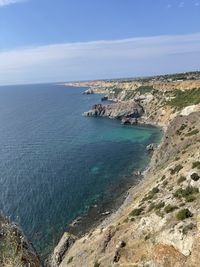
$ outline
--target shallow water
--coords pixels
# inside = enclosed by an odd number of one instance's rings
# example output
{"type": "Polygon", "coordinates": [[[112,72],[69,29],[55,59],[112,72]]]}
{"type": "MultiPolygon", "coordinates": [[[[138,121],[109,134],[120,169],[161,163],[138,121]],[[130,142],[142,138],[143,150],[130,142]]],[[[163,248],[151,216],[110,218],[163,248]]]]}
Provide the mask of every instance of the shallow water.
{"type": "Polygon", "coordinates": [[[80,115],[95,103],[100,102],[101,95],[82,95],[83,88],[73,88],[50,84],[44,85],[32,85],[0,87],[0,209],[20,224],[37,249],[44,254],[48,252],[50,247],[56,242],[68,224],[79,215],[85,213],[93,203],[99,203],[105,201],[109,206],[126,185],[134,184],[136,178],[132,174],[134,170],[143,169],[149,161],[149,156],[145,148],[147,144],[158,141],[160,137],[160,130],[152,127],[126,126],[121,125],[119,121],[99,118],[88,118],[80,115]]]}

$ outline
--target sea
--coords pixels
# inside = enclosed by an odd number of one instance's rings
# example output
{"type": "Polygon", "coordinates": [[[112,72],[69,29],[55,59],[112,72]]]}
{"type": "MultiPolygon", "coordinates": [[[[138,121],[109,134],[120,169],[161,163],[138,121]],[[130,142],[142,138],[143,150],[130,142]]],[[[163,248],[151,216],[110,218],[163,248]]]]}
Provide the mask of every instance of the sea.
{"type": "Polygon", "coordinates": [[[134,126],[122,125],[119,120],[87,117],[82,116],[83,112],[89,110],[92,105],[101,102],[102,95],[83,95],[82,93],[86,88],[69,87],[57,84],[40,84],[34,85],[0,86],[0,210],[7,216],[21,226],[24,232],[40,254],[44,256],[51,252],[64,231],[70,230],[76,234],[81,235],[96,223],[103,219],[120,205],[126,195],[128,188],[138,183],[139,177],[134,173],[147,167],[151,156],[146,150],[146,146],[151,143],[156,143],[160,141],[161,133],[160,129],[149,126],[134,126]]]}

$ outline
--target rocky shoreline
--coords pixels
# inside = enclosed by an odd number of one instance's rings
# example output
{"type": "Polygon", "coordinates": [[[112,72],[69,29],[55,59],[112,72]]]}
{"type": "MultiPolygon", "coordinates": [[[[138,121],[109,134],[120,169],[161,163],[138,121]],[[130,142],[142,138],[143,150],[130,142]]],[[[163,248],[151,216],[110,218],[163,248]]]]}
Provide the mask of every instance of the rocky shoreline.
{"type": "MultiPolygon", "coordinates": [[[[165,267],[178,266],[182,267],[198,266],[199,262],[198,252],[199,248],[199,226],[200,200],[199,193],[200,187],[198,166],[200,166],[199,144],[200,140],[200,104],[195,100],[185,103],[185,95],[188,94],[188,100],[194,92],[199,96],[199,90],[191,87],[196,83],[187,81],[191,88],[183,88],[177,92],[177,100],[173,90],[169,90],[170,82],[163,93],[163,86],[159,90],[156,83],[156,88],[140,88],[135,88],[130,90],[120,89],[112,100],[118,101],[110,106],[98,105],[93,107],[85,116],[100,116],[125,120],[127,115],[131,117],[130,110],[121,113],[122,107],[127,107],[130,101],[136,103],[135,99],[139,99],[139,103],[143,109],[138,119],[139,123],[157,125],[165,131],[160,145],[155,148],[151,145],[147,148],[154,151],[148,170],[144,174],[144,179],[136,186],[128,191],[128,196],[120,208],[97,227],[79,239],[67,251],[59,267],[70,266],[148,266],[165,267]],[[182,93],[184,98],[181,103],[182,93]]],[[[104,82],[105,92],[108,95],[108,89],[104,82]]]]}
{"type": "Polygon", "coordinates": [[[69,85],[89,87],[93,93],[103,93],[116,103],[105,105],[97,104],[84,114],[85,116],[106,117],[113,119],[120,119],[122,123],[132,124],[136,123],[153,125],[163,128],[163,136],[160,144],[156,148],[152,143],[146,148],[153,154],[147,170],[143,173],[144,177],[137,185],[129,189],[125,200],[118,210],[110,215],[100,224],[79,238],[69,233],[65,233],[49,259],[47,265],[52,267],[64,267],[68,266],[79,267],[104,267],[113,266],[122,267],[126,266],[149,267],[198,267],[200,259],[199,253],[200,245],[200,113],[200,72],[182,74],[183,80],[178,80],[179,75],[169,75],[130,81],[98,81],[83,83],[75,83],[69,85]]]}

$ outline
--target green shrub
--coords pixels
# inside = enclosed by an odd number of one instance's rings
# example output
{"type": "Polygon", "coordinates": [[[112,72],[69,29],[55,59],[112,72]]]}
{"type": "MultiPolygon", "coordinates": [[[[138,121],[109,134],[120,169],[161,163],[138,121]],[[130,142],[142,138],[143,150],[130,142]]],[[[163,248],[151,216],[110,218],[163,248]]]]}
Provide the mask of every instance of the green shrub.
{"type": "Polygon", "coordinates": [[[161,179],[162,182],[166,177],[164,174],[161,179]]]}
{"type": "Polygon", "coordinates": [[[156,215],[162,218],[164,217],[164,215],[160,210],[156,210],[155,213],[156,215]]]}
{"type": "Polygon", "coordinates": [[[153,201],[149,206],[148,210],[149,212],[153,210],[155,207],[155,203],[153,201]]]}
{"type": "Polygon", "coordinates": [[[159,188],[158,187],[154,187],[151,191],[154,195],[155,194],[159,192],[159,188]]]}
{"type": "Polygon", "coordinates": [[[195,88],[191,90],[184,90],[186,91],[178,90],[174,91],[173,94],[174,94],[174,98],[166,102],[166,104],[171,106],[180,110],[181,109],[187,106],[193,105],[195,104],[199,104],[200,102],[200,88],[195,88]]]}
{"type": "Polygon", "coordinates": [[[155,205],[155,209],[157,210],[162,208],[166,205],[165,204],[164,202],[159,202],[159,203],[155,205]]]}
{"type": "Polygon", "coordinates": [[[193,168],[195,168],[200,169],[200,161],[196,161],[198,162],[193,162],[192,167],[193,168]]]}
{"type": "Polygon", "coordinates": [[[185,136],[189,136],[187,137],[198,134],[199,132],[199,130],[197,129],[194,130],[186,134],[185,136]]]}
{"type": "Polygon", "coordinates": [[[137,208],[133,210],[130,214],[130,216],[138,216],[142,213],[143,209],[144,208],[137,208]]]}
{"type": "Polygon", "coordinates": [[[182,176],[177,180],[177,184],[179,184],[186,180],[186,177],[182,176]]]}
{"type": "Polygon", "coordinates": [[[145,86],[141,86],[136,89],[135,92],[140,92],[140,94],[143,94],[152,92],[154,90],[153,86],[147,86],[149,85],[145,86]]]}
{"type": "Polygon", "coordinates": [[[100,265],[100,263],[96,261],[94,264],[94,267],[99,267],[100,265]]]}
{"type": "Polygon", "coordinates": [[[179,220],[182,220],[192,217],[193,215],[190,211],[189,209],[183,209],[177,212],[179,213],[176,214],[176,218],[179,220]]]}
{"type": "Polygon", "coordinates": [[[180,128],[179,127],[179,131],[183,131],[187,126],[186,124],[182,124],[180,128]]]}
{"type": "Polygon", "coordinates": [[[68,259],[67,263],[70,264],[73,260],[73,256],[72,256],[68,259]]]}
{"type": "Polygon", "coordinates": [[[123,223],[128,223],[129,219],[127,218],[125,219],[124,219],[123,223]]]}
{"type": "Polygon", "coordinates": [[[185,197],[186,202],[192,202],[197,199],[196,198],[194,195],[190,195],[185,197]]]}
{"type": "Polygon", "coordinates": [[[152,199],[159,191],[159,188],[158,187],[154,187],[148,194],[144,199],[143,197],[143,201],[152,199]]]}
{"type": "Polygon", "coordinates": [[[169,204],[164,208],[165,213],[169,213],[172,212],[177,209],[177,206],[173,206],[169,204]]]}
{"type": "Polygon", "coordinates": [[[173,174],[174,176],[174,174],[179,172],[183,167],[180,163],[179,165],[177,165],[173,170],[172,168],[170,172],[172,176],[173,174]]]}
{"type": "Polygon", "coordinates": [[[165,187],[168,183],[168,181],[164,181],[162,185],[165,187]]]}
{"type": "Polygon", "coordinates": [[[191,195],[199,193],[199,189],[196,187],[188,186],[184,189],[180,188],[173,194],[175,196],[173,197],[179,198],[179,199],[183,197],[185,198],[191,195]]]}

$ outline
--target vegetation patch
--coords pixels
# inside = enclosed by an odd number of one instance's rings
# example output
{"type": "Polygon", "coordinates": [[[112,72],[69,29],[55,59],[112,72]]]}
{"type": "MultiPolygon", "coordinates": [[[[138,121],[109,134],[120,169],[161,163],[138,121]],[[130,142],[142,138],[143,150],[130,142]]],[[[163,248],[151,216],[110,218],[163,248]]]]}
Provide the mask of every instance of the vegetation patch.
{"type": "Polygon", "coordinates": [[[166,104],[179,110],[183,108],[191,105],[195,105],[200,103],[200,88],[194,88],[194,89],[182,91],[183,90],[176,90],[174,93],[174,98],[166,102],[166,104]]]}
{"type": "Polygon", "coordinates": [[[185,136],[189,136],[187,137],[195,135],[199,133],[199,131],[200,130],[196,129],[194,130],[193,130],[186,134],[185,136]]]}
{"type": "Polygon", "coordinates": [[[165,206],[165,202],[158,202],[160,203],[156,204],[154,208],[157,210],[158,210],[164,207],[165,206]]]}
{"type": "Polygon", "coordinates": [[[155,207],[155,203],[153,201],[149,206],[148,210],[149,212],[153,210],[155,207]]]}
{"type": "Polygon", "coordinates": [[[162,182],[166,177],[164,174],[161,179],[162,182]]]}
{"type": "Polygon", "coordinates": [[[158,187],[154,187],[143,200],[143,201],[151,199],[158,193],[159,193],[159,188],[158,187]]]}
{"type": "Polygon", "coordinates": [[[184,209],[180,210],[176,215],[176,217],[178,220],[182,220],[192,217],[193,215],[190,211],[189,209],[184,209]]]}
{"type": "Polygon", "coordinates": [[[160,210],[156,210],[155,213],[156,215],[162,218],[164,217],[163,211],[162,213],[160,210]]]}
{"type": "Polygon", "coordinates": [[[195,161],[197,162],[193,162],[192,167],[193,168],[195,168],[200,169],[200,161],[195,161]]]}
{"type": "Polygon", "coordinates": [[[192,195],[198,194],[199,193],[199,189],[197,187],[189,186],[188,186],[184,189],[180,188],[173,194],[174,196],[175,197],[179,199],[183,198],[182,197],[186,199],[186,201],[191,198],[189,197],[192,195]]]}
{"type": "Polygon", "coordinates": [[[181,177],[177,180],[177,184],[179,184],[185,181],[186,179],[186,177],[184,176],[179,176],[181,177]]]}
{"type": "Polygon", "coordinates": [[[99,267],[100,265],[100,263],[96,261],[94,264],[94,267],[99,267]]]}
{"type": "Polygon", "coordinates": [[[177,206],[175,206],[168,204],[164,209],[165,213],[168,213],[172,212],[177,209],[177,206]]]}
{"type": "Polygon", "coordinates": [[[142,213],[143,209],[144,208],[137,208],[133,210],[130,214],[130,216],[138,216],[142,213]]]}
{"type": "Polygon", "coordinates": [[[174,175],[175,173],[179,173],[179,171],[184,167],[180,164],[178,165],[173,169],[170,170],[171,175],[174,175]]]}
{"type": "Polygon", "coordinates": [[[186,202],[192,202],[196,200],[196,197],[194,195],[190,195],[185,198],[186,202]]]}
{"type": "Polygon", "coordinates": [[[162,185],[165,187],[168,183],[168,181],[164,181],[162,185]]]}
{"type": "Polygon", "coordinates": [[[153,86],[142,86],[138,87],[135,91],[135,92],[139,92],[141,94],[150,93],[154,90],[153,86]]]}
{"type": "Polygon", "coordinates": [[[70,264],[73,260],[73,256],[72,256],[68,259],[67,263],[70,264]]]}
{"type": "Polygon", "coordinates": [[[125,218],[127,219],[124,219],[123,223],[128,223],[129,219],[130,218],[125,218]]]}

